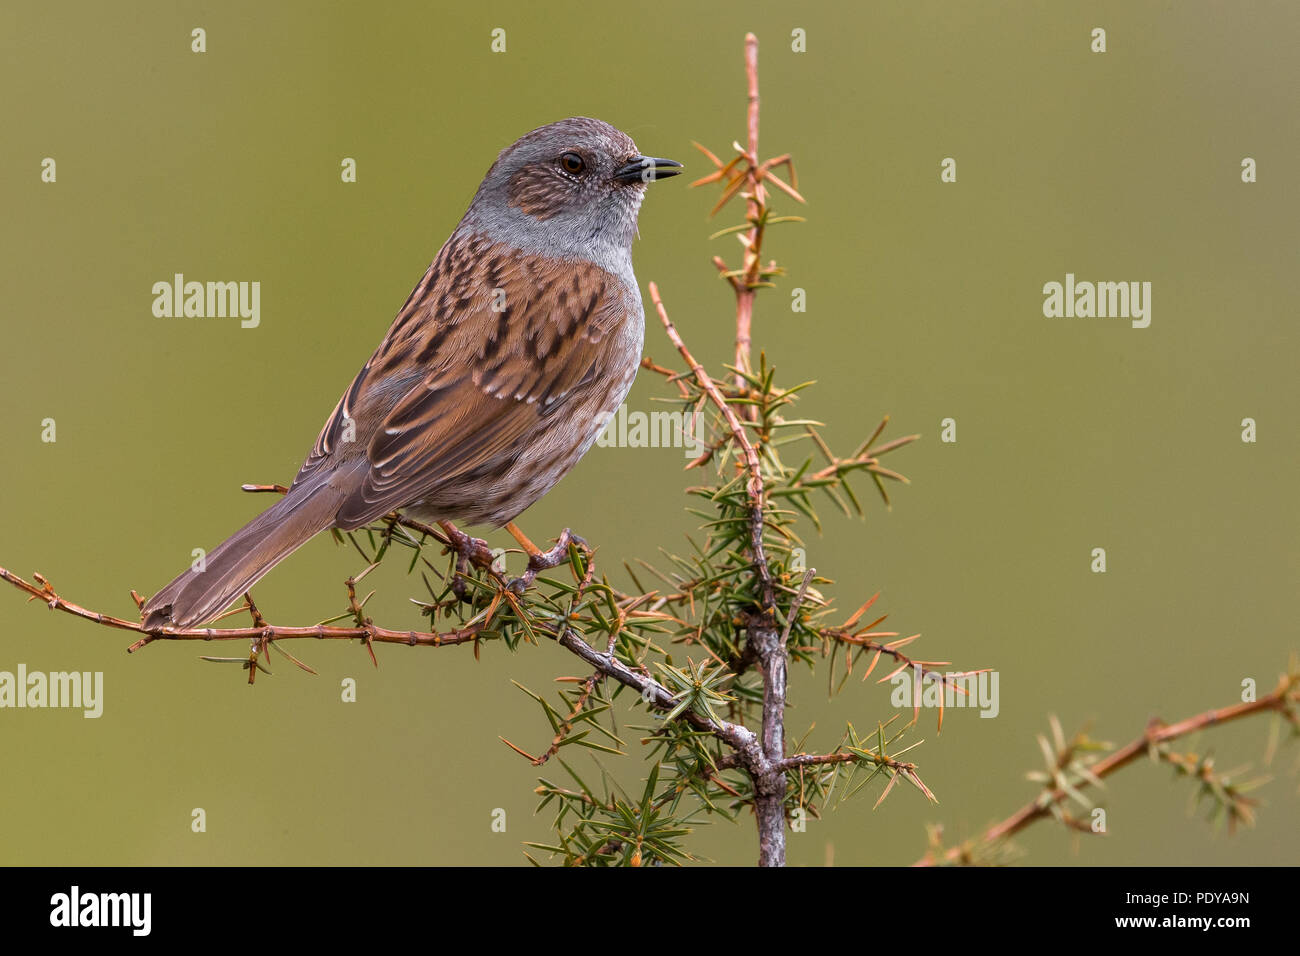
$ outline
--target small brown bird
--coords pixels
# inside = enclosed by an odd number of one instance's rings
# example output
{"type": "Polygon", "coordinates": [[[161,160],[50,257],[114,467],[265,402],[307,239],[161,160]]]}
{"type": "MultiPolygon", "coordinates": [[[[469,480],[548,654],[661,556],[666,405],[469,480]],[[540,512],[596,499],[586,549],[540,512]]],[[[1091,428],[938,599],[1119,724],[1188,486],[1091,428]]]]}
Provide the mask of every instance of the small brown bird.
{"type": "Polygon", "coordinates": [[[511,521],[553,487],[586,452],[630,389],[640,362],[644,328],[642,300],[632,267],[631,247],[646,183],[678,173],[681,163],[641,155],[630,137],[598,119],[570,118],[531,131],[498,155],[463,218],[409,297],[380,345],[342,396],[285,496],[207,555],[203,571],[187,570],[150,599],[141,610],[145,628],[191,627],[213,618],[313,535],[329,527],[351,530],[399,508],[419,519],[498,527],[511,521]]]}

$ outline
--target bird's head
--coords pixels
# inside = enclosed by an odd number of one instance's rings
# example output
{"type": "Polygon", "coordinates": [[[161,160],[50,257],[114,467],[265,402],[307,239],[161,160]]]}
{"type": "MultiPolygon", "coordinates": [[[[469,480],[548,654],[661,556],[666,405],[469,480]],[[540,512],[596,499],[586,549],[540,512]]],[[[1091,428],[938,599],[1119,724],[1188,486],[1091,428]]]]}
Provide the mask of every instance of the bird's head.
{"type": "Polygon", "coordinates": [[[628,250],[635,235],[638,211],[648,183],[678,174],[682,165],[672,160],[641,155],[632,139],[604,121],[576,116],[533,130],[502,151],[485,178],[468,215],[529,251],[564,252],[600,247],[628,250]]]}

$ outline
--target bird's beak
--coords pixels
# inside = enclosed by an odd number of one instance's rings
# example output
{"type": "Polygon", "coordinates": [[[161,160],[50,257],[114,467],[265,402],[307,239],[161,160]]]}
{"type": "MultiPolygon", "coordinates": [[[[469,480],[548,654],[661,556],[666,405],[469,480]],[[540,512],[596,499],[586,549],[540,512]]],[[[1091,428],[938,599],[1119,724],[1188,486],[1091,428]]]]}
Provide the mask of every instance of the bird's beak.
{"type": "Polygon", "coordinates": [[[647,183],[677,175],[682,167],[681,163],[669,159],[641,156],[636,156],[615,171],[614,179],[623,182],[633,182],[639,180],[647,183]]]}

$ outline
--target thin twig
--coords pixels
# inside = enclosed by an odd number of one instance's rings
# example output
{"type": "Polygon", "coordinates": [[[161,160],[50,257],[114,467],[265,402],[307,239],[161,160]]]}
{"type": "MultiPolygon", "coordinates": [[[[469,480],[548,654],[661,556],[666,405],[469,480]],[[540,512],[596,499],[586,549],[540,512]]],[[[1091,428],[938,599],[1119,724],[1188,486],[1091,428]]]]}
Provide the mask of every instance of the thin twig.
{"type": "MultiPolygon", "coordinates": [[[[1293,724],[1297,724],[1296,706],[1300,699],[1300,673],[1283,674],[1273,692],[1256,700],[1207,711],[1170,725],[1152,721],[1143,733],[1124,747],[1087,766],[1088,774],[1074,785],[1078,791],[1109,776],[1162,744],[1201,730],[1266,711],[1285,713],[1293,724]]],[[[944,851],[937,860],[931,851],[913,865],[922,867],[945,863],[972,861],[976,851],[1009,838],[1038,820],[1051,816],[1053,807],[1070,796],[1063,788],[1056,788],[1038,796],[1007,818],[989,828],[980,837],[944,851]]]]}
{"type": "Polygon", "coordinates": [[[747,387],[743,372],[751,371],[752,322],[755,284],[758,280],[761,240],[759,223],[766,194],[757,174],[759,125],[758,40],[752,32],[745,36],[745,60],[747,83],[747,166],[745,179],[749,194],[746,205],[748,218],[753,224],[747,236],[743,282],[735,284],[737,304],[735,349],[736,385],[739,390],[747,387]]]}
{"type": "Polygon", "coordinates": [[[749,472],[746,488],[749,499],[751,553],[761,581],[763,608],[770,613],[775,603],[774,586],[763,543],[763,514],[765,490],[760,461],[739,420],[713,380],[690,352],[668,316],[656,283],[652,281],[649,286],[652,301],[670,339],[690,368],[700,386],[724,417],[749,472]]]}
{"type": "Polygon", "coordinates": [[[439,633],[388,629],[371,624],[348,628],[320,625],[301,627],[291,627],[271,625],[236,628],[193,628],[146,631],[139,622],[133,622],[88,610],[59,596],[44,576],[35,573],[36,585],[3,568],[0,568],[1,579],[43,601],[51,608],[106,626],[144,635],[128,647],[128,652],[133,652],[155,641],[191,641],[257,640],[264,638],[269,641],[312,638],[326,640],[346,640],[357,639],[412,646],[449,646],[475,640],[482,626],[439,633]]]}

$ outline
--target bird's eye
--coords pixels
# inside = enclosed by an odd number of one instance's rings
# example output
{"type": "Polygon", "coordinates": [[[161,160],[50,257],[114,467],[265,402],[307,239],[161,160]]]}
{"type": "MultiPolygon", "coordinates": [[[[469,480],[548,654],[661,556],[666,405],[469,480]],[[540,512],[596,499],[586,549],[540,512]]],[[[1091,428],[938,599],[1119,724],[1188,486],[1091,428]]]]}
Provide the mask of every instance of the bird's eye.
{"type": "Polygon", "coordinates": [[[563,170],[574,175],[580,174],[585,169],[585,163],[582,157],[578,154],[574,152],[566,152],[560,157],[559,162],[563,170]]]}

